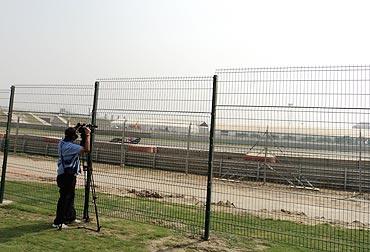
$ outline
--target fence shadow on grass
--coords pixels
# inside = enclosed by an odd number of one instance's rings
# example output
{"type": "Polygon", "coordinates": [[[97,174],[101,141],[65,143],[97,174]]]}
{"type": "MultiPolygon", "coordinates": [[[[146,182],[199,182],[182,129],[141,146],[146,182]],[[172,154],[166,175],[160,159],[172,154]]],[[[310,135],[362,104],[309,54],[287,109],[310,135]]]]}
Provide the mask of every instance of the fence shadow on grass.
{"type": "Polygon", "coordinates": [[[0,243],[4,243],[9,241],[13,239],[14,238],[20,237],[26,235],[32,234],[33,235],[38,233],[52,228],[50,223],[34,223],[32,224],[18,225],[10,227],[2,228],[0,228],[0,243]]]}

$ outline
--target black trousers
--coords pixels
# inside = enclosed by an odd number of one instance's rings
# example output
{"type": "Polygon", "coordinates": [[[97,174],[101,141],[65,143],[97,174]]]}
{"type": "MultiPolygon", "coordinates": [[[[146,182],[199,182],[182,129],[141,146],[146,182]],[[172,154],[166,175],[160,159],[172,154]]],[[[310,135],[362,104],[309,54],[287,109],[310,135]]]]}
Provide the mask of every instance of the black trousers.
{"type": "Polygon", "coordinates": [[[76,176],[73,174],[64,174],[57,176],[57,184],[59,188],[59,192],[60,196],[57,205],[56,217],[53,223],[57,225],[65,223],[66,224],[70,223],[76,219],[76,212],[74,206],[75,191],[76,181],[76,176]]]}

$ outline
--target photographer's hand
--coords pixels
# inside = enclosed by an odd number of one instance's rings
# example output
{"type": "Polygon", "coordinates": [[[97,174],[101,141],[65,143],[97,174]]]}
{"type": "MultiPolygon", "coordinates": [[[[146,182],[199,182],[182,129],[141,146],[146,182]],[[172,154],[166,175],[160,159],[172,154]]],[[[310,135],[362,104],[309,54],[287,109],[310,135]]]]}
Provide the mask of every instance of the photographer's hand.
{"type": "Polygon", "coordinates": [[[90,152],[90,138],[91,130],[88,128],[86,127],[84,128],[86,136],[85,147],[84,145],[85,152],[90,152]]]}
{"type": "Polygon", "coordinates": [[[85,127],[84,128],[86,136],[90,136],[91,130],[89,128],[85,127]]]}

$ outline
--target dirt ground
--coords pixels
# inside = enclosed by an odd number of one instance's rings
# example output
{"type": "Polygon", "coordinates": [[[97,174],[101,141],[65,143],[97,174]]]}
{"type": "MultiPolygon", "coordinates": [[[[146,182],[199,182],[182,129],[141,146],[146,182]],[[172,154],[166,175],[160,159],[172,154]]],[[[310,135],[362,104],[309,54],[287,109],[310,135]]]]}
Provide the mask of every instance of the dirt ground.
{"type": "Polygon", "coordinates": [[[268,247],[262,244],[255,240],[252,247],[249,248],[244,246],[235,246],[231,247],[225,240],[218,237],[212,237],[211,235],[209,241],[205,241],[197,239],[190,237],[183,237],[180,241],[172,237],[168,237],[156,240],[149,245],[148,251],[155,252],[179,252],[192,251],[215,252],[234,252],[261,251],[265,251],[268,247]]]}
{"type": "MultiPolygon", "coordinates": [[[[223,211],[235,213],[250,213],[260,217],[284,220],[290,220],[300,223],[311,224],[326,223],[353,228],[370,228],[370,195],[366,193],[361,194],[349,192],[321,189],[317,191],[293,188],[285,185],[251,182],[243,182],[213,179],[212,203],[216,211],[223,211]]],[[[94,177],[98,192],[137,197],[143,197],[152,198],[159,201],[165,201],[193,205],[200,205],[205,204],[207,178],[203,176],[139,168],[132,168],[103,164],[94,164],[94,177]]],[[[13,156],[9,156],[7,175],[7,180],[37,181],[50,183],[54,183],[56,172],[56,161],[52,159],[38,156],[13,156]]],[[[83,174],[78,179],[78,186],[83,186],[83,174]]]]}

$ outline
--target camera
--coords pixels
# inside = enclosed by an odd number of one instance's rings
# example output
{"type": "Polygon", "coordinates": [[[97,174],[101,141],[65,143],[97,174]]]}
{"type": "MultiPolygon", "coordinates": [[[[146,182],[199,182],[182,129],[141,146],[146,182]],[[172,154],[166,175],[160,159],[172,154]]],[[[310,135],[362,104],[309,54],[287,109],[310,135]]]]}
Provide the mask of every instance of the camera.
{"type": "Polygon", "coordinates": [[[81,123],[77,123],[75,127],[74,127],[76,131],[80,133],[81,139],[80,145],[83,146],[85,145],[86,139],[86,135],[85,128],[89,128],[90,130],[98,128],[98,126],[90,124],[81,123]]]}
{"type": "Polygon", "coordinates": [[[90,124],[81,123],[77,123],[75,127],[73,128],[77,129],[75,130],[81,134],[81,136],[85,134],[85,132],[84,128],[94,129],[98,128],[98,126],[90,124]]]}

